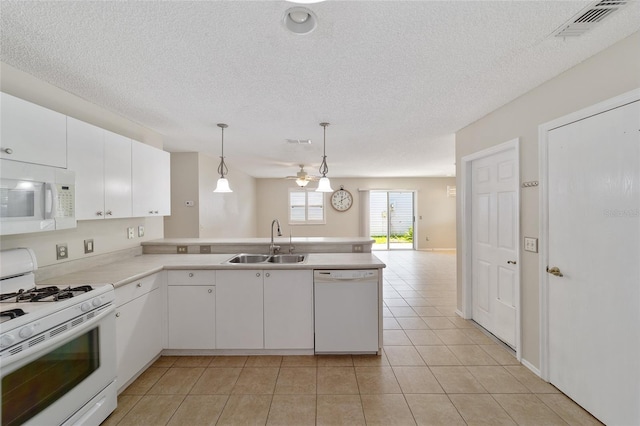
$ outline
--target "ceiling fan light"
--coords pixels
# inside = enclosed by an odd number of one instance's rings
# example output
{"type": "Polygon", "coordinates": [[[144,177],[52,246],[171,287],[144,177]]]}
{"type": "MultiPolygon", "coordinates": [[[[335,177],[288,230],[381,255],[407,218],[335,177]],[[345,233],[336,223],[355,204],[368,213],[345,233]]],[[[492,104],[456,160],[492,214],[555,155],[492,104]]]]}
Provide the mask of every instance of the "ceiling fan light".
{"type": "Polygon", "coordinates": [[[304,187],[310,182],[306,179],[298,178],[295,182],[300,187],[304,187]]]}
{"type": "Polygon", "coordinates": [[[316,192],[333,192],[333,190],[331,187],[329,178],[325,177],[321,177],[323,178],[320,178],[316,192]]]}
{"type": "Polygon", "coordinates": [[[230,188],[228,180],[225,178],[219,178],[215,189],[213,192],[218,193],[228,193],[233,192],[230,188]]]}

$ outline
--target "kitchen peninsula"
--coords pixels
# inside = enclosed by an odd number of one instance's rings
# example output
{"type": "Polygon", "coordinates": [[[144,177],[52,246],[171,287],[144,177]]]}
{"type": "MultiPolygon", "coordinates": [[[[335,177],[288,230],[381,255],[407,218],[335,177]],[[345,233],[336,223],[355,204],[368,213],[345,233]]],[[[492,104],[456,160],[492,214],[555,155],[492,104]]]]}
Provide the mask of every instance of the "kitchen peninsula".
{"type": "MultiPolygon", "coordinates": [[[[311,355],[319,353],[317,339],[318,313],[344,298],[339,296],[319,307],[317,273],[332,273],[341,278],[330,284],[335,288],[364,288],[355,282],[367,281],[371,290],[366,301],[357,298],[346,309],[357,309],[359,304],[372,315],[367,325],[373,332],[373,345],[366,350],[350,348],[322,351],[326,353],[382,353],[382,271],[385,265],[370,252],[371,240],[367,238],[313,239],[293,238],[294,254],[305,254],[302,260],[291,263],[275,263],[265,260],[258,263],[229,263],[230,259],[239,253],[268,253],[270,239],[223,240],[185,239],[156,240],[144,244],[144,251],[169,249],[170,254],[144,254],[39,281],[39,284],[62,284],[114,285],[116,292],[116,354],[119,392],[123,390],[162,354],[171,355],[311,355]],[[339,245],[342,252],[318,252],[323,245],[333,250],[339,245]],[[188,247],[186,254],[177,254],[178,247],[188,247]],[[210,247],[211,253],[199,253],[202,246],[210,247]],[[352,252],[354,246],[364,252],[352,252]]],[[[277,238],[275,242],[285,256],[289,251],[289,238],[277,238]]],[[[337,334],[351,326],[348,321],[337,326],[337,334]]],[[[361,321],[362,315],[352,315],[354,322],[361,321]]]]}

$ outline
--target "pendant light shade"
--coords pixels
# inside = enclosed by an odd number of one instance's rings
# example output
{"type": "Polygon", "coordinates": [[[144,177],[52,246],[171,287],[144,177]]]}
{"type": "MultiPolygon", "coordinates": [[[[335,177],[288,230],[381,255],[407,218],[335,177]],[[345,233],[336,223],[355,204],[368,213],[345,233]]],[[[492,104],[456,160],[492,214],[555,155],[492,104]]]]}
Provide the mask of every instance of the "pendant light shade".
{"type": "Polygon", "coordinates": [[[221,193],[226,193],[233,192],[230,187],[228,180],[224,177],[228,173],[228,169],[225,163],[224,158],[224,129],[228,127],[228,125],[223,123],[218,123],[217,126],[221,128],[222,136],[222,147],[220,159],[221,159],[220,163],[217,170],[220,177],[217,182],[216,189],[212,192],[221,193]]]}
{"type": "Polygon", "coordinates": [[[315,190],[318,192],[333,192],[333,189],[331,188],[330,181],[326,176],[328,172],[328,166],[326,160],[326,128],[330,124],[326,122],[323,122],[319,124],[324,128],[323,148],[323,157],[319,172],[322,176],[319,181],[318,188],[315,190]]]}

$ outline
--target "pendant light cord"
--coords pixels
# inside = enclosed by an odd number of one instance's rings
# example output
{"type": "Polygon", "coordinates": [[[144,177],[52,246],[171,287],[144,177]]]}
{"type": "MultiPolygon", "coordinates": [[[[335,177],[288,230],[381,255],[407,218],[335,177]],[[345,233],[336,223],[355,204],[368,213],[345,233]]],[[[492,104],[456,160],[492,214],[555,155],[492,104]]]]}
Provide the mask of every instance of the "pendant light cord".
{"type": "Polygon", "coordinates": [[[222,146],[221,155],[220,157],[221,161],[218,167],[217,171],[221,178],[224,178],[225,175],[228,174],[228,169],[225,163],[224,158],[224,129],[229,126],[227,125],[219,122],[218,127],[220,127],[222,131],[222,146]]]}
{"type": "Polygon", "coordinates": [[[323,122],[319,124],[324,128],[323,150],[323,157],[322,162],[319,169],[319,172],[322,176],[324,178],[328,172],[328,166],[326,160],[326,127],[331,123],[323,122]]]}

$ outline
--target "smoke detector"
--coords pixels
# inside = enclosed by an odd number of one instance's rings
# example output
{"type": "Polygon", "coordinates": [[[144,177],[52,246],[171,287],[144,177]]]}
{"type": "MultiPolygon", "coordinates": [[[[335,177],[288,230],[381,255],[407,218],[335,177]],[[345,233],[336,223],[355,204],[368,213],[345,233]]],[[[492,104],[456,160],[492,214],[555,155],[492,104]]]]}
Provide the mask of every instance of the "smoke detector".
{"type": "Polygon", "coordinates": [[[557,37],[576,37],[581,35],[588,31],[607,17],[619,10],[628,4],[630,0],[602,0],[594,3],[584,9],[555,31],[553,35],[557,37]]]}

